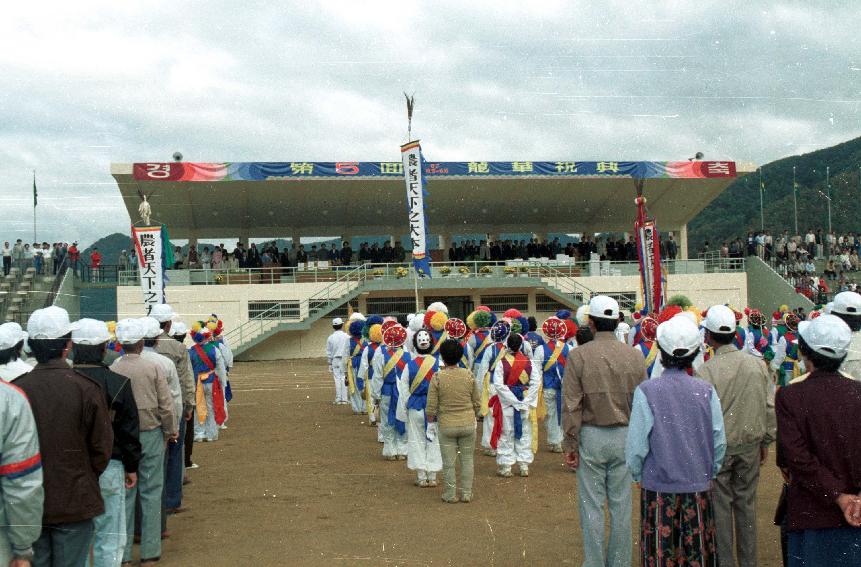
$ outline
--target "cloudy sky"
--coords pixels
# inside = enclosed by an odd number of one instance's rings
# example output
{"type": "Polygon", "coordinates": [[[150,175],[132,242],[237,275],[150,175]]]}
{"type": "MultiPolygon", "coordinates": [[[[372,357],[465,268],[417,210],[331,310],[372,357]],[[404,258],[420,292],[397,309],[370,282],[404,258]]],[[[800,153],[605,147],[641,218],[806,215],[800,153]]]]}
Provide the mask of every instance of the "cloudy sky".
{"type": "Polygon", "coordinates": [[[395,160],[407,134],[402,90],[416,94],[415,132],[431,160],[682,160],[701,150],[708,158],[762,162],[835,144],[861,134],[861,14],[855,1],[749,2],[671,1],[437,2],[234,2],[208,0],[185,2],[18,2],[4,7],[0,32],[0,239],[32,238],[32,171],[36,168],[39,191],[39,239],[91,241],[112,231],[126,231],[130,221],[109,172],[111,162],[167,161],[177,149],[190,161],[324,161],[395,160]]]}

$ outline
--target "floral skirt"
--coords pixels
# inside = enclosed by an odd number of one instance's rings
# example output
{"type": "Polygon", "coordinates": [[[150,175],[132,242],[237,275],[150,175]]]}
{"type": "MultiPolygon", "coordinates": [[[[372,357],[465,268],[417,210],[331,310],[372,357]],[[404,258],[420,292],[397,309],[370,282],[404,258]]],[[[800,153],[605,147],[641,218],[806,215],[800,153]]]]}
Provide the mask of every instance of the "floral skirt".
{"type": "Polygon", "coordinates": [[[641,566],[646,567],[661,567],[680,566],[717,567],[716,534],[710,492],[686,493],[662,493],[642,489],[641,494],[641,566]]]}

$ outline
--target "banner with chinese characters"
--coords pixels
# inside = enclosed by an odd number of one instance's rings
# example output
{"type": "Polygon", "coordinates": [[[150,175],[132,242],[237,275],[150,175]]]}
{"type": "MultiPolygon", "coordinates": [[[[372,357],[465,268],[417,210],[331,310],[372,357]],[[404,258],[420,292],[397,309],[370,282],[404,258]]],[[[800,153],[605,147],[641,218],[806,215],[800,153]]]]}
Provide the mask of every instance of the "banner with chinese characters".
{"type": "MultiPolygon", "coordinates": [[[[736,163],[731,161],[635,162],[613,161],[513,161],[509,162],[425,162],[422,168],[423,175],[431,177],[595,177],[666,178],[736,178],[736,163]]],[[[400,177],[404,175],[403,163],[399,162],[254,162],[232,163],[173,163],[137,163],[132,166],[134,179],[140,181],[183,181],[200,182],[273,180],[319,178],[373,178],[400,177]]]]}
{"type": "Polygon", "coordinates": [[[663,306],[665,293],[660,253],[660,237],[654,219],[647,218],[645,208],[645,198],[639,196],[635,202],[638,208],[637,218],[635,224],[636,239],[643,297],[643,314],[658,313],[663,306]]]}
{"type": "Polygon", "coordinates": [[[423,164],[420,145],[419,141],[414,141],[401,146],[403,172],[406,185],[409,227],[409,234],[412,244],[413,265],[418,275],[422,277],[431,277],[427,246],[425,203],[426,192],[423,171],[423,164]]]}
{"type": "Polygon", "coordinates": [[[164,291],[166,279],[164,260],[165,244],[163,237],[163,226],[136,227],[132,226],[132,232],[138,263],[138,267],[146,314],[149,315],[153,305],[165,303],[165,295],[164,291]]]}

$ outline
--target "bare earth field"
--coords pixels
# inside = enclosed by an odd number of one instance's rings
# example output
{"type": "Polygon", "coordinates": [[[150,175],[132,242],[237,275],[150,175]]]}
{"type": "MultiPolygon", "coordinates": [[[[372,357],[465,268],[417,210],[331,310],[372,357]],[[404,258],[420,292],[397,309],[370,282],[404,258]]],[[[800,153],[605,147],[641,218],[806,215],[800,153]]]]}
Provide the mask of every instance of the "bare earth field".
{"type": "MultiPolygon", "coordinates": [[[[418,489],[404,463],[383,461],[375,430],[351,413],[349,406],[333,406],[333,383],[323,360],[237,364],[231,379],[234,395],[229,422],[218,443],[195,444],[194,459],[201,467],[190,472],[193,483],[186,488],[184,504],[191,510],[169,519],[170,538],[164,541],[163,566],[394,565],[580,565],[582,559],[575,476],[564,467],[561,456],[547,452],[541,431],[541,448],[527,478],[502,479],[495,477],[495,459],[476,455],[475,500],[469,504],[445,504],[440,501],[441,488],[418,489]]],[[[771,523],[781,483],[773,458],[763,470],[759,490],[759,557],[761,566],[780,566],[778,530],[771,523]]],[[[634,493],[634,563],[638,565],[637,532],[639,524],[638,493],[634,493]]]]}

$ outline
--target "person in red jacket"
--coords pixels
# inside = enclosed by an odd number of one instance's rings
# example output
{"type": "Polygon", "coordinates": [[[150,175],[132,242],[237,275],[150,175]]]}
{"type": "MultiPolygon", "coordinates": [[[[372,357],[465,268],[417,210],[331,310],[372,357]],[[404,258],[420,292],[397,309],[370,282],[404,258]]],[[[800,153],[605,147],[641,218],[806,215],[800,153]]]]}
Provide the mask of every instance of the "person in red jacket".
{"type": "Polygon", "coordinates": [[[70,264],[74,272],[77,273],[77,266],[80,259],[80,252],[77,246],[77,242],[73,242],[73,244],[69,247],[67,252],[69,258],[70,264]]]}
{"type": "Polygon", "coordinates": [[[103,259],[101,253],[97,250],[99,249],[94,247],[90,255],[90,265],[92,276],[92,281],[99,281],[100,267],[103,259]]]}

